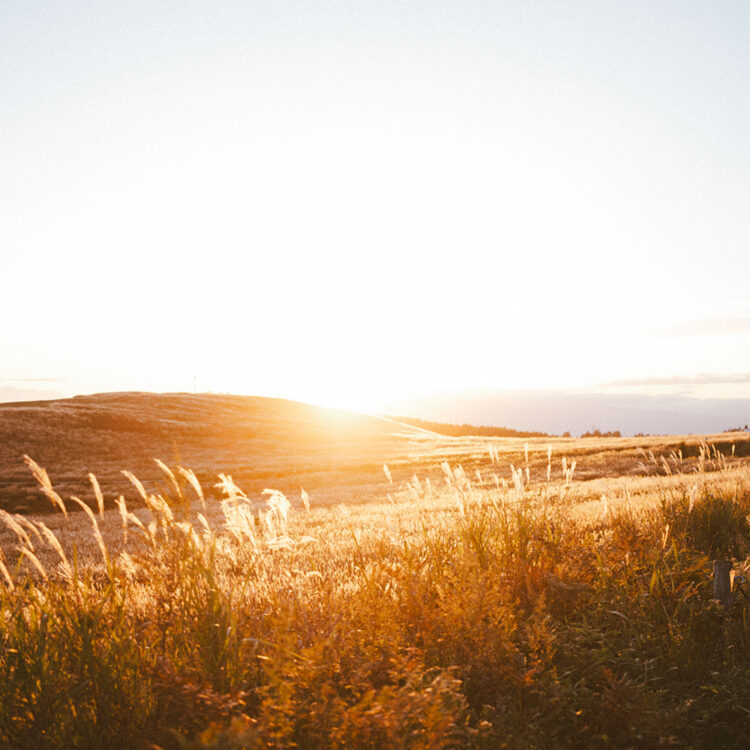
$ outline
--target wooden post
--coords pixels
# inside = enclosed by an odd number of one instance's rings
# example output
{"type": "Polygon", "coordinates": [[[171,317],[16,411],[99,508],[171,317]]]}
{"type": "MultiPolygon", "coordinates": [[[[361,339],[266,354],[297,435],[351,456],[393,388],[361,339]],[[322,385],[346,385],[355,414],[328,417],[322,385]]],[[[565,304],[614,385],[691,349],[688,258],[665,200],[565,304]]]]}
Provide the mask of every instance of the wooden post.
{"type": "Polygon", "coordinates": [[[719,601],[725,608],[729,607],[731,600],[731,582],[730,575],[733,565],[731,560],[715,560],[713,563],[713,598],[719,601]]]}

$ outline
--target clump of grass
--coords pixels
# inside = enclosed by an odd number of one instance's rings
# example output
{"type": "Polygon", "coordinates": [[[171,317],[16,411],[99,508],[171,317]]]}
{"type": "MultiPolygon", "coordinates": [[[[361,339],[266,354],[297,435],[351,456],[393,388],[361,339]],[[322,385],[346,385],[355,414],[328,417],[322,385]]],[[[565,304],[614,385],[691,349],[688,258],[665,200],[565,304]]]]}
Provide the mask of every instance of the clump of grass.
{"type": "Polygon", "coordinates": [[[750,502],[747,497],[736,498],[717,496],[706,493],[685,508],[667,510],[665,516],[678,526],[682,526],[685,540],[688,545],[711,558],[721,558],[744,557],[750,549],[750,524],[747,517],[750,512],[750,502]]]}
{"type": "MultiPolygon", "coordinates": [[[[706,465],[710,462],[720,477],[729,477],[730,468],[726,457],[713,446],[702,445],[699,452],[698,481],[690,481],[687,476],[682,485],[662,494],[660,506],[661,523],[669,526],[675,534],[681,537],[686,545],[712,559],[725,558],[742,558],[750,552],[750,493],[743,480],[711,486],[706,473],[706,465]]],[[[679,475],[679,463],[674,456],[675,470],[679,475]]]]}

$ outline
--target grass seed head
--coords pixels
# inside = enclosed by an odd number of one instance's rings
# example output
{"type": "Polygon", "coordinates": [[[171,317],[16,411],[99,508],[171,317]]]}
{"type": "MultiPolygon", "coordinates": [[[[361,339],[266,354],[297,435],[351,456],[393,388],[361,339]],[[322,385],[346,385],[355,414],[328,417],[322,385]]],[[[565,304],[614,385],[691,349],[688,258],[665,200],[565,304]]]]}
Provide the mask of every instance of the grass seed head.
{"type": "Polygon", "coordinates": [[[93,473],[89,473],[88,477],[92,486],[96,498],[99,514],[102,518],[104,514],[104,501],[102,492],[98,481],[96,477],[93,473]]]}
{"type": "Polygon", "coordinates": [[[61,497],[53,488],[46,470],[41,467],[32,459],[28,455],[24,455],[24,461],[31,470],[34,477],[37,481],[43,494],[52,502],[54,506],[59,508],[67,518],[67,511],[64,503],[61,497]]]}

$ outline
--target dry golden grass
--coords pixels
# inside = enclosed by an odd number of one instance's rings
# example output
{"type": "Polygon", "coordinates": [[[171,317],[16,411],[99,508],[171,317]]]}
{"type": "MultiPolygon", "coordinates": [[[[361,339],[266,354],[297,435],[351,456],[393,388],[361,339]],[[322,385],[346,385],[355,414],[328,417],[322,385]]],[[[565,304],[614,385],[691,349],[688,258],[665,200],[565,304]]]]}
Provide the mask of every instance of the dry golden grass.
{"type": "MultiPolygon", "coordinates": [[[[177,505],[181,519],[215,532],[228,531],[240,540],[255,544],[255,528],[283,541],[287,535],[272,530],[290,525],[297,536],[312,537],[307,528],[320,529],[343,518],[361,534],[418,519],[420,524],[428,514],[432,522],[458,512],[463,497],[487,504],[492,496],[507,504],[543,491],[543,499],[565,509],[574,520],[599,520],[603,513],[653,510],[668,497],[692,492],[735,495],[744,484],[750,459],[744,456],[743,434],[711,436],[709,443],[695,437],[597,438],[577,439],[448,438],[426,434],[408,434],[408,452],[376,466],[367,464],[364,478],[347,473],[348,484],[334,492],[310,493],[296,482],[305,478],[304,472],[295,473],[295,483],[281,483],[298,489],[287,497],[278,487],[246,492],[231,475],[220,472],[203,485],[193,470],[153,458],[154,479],[144,483],[131,470],[122,470],[124,495],[105,500],[95,474],[83,477],[85,503],[74,495],[64,501],[52,486],[46,471],[28,456],[29,473],[53,510],[42,515],[14,516],[23,528],[41,522],[57,537],[69,556],[75,553],[82,568],[101,566],[104,545],[115,557],[133,544],[145,545],[149,523],[163,524],[162,513],[177,505]],[[281,497],[288,506],[282,524],[274,507],[281,497]],[[454,470],[469,493],[458,492],[454,470]],[[123,530],[134,525],[141,535],[123,530]],[[725,454],[707,445],[729,448],[725,454]],[[89,507],[99,512],[97,520],[89,507]]],[[[28,550],[45,566],[56,563],[60,553],[43,544],[28,550]]],[[[18,534],[7,525],[0,525],[0,549],[18,549],[18,534]]],[[[37,569],[30,556],[26,570],[37,569]]],[[[350,554],[349,544],[343,543],[344,554],[350,554]]]]}
{"type": "MultiPolygon", "coordinates": [[[[0,514],[0,741],[6,747],[408,747],[417,748],[742,747],[750,728],[750,610],[739,586],[729,610],[711,600],[711,557],[734,557],[737,573],[746,572],[750,542],[750,471],[744,442],[732,446],[720,435],[724,451],[687,438],[526,441],[399,435],[360,422],[355,442],[351,424],[325,443],[327,451],[346,442],[348,451],[330,456],[333,477],[302,494],[299,479],[309,468],[295,469],[290,493],[253,472],[249,487],[222,464],[213,473],[169,460],[150,461],[148,478],[124,464],[122,499],[82,467],[78,502],[50,481],[42,464],[30,464],[50,512],[40,515],[0,514]],[[343,476],[347,483],[339,494],[319,490],[343,476]]],[[[287,465],[293,440],[267,439],[272,454],[257,460],[287,465]]],[[[319,445],[299,439],[305,462],[319,445]]]]}

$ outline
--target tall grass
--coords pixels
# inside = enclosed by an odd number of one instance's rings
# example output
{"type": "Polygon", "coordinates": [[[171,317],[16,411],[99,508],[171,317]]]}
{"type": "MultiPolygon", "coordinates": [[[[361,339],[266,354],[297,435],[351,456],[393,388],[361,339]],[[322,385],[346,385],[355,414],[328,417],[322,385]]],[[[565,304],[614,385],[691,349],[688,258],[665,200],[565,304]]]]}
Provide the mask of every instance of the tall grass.
{"type": "Polygon", "coordinates": [[[131,474],[138,505],[119,497],[116,511],[106,511],[97,481],[91,478],[95,510],[81,499],[62,500],[44,471],[28,459],[42,490],[63,516],[37,520],[1,513],[8,535],[0,561],[0,742],[5,747],[158,747],[167,748],[311,747],[416,748],[745,747],[750,725],[750,638],[747,601],[738,586],[734,604],[726,611],[711,600],[710,558],[733,554],[739,574],[746,568],[749,470],[707,448],[696,474],[680,474],[679,457],[656,475],[599,492],[574,478],[575,467],[564,460],[553,473],[551,451],[542,481],[533,481],[527,465],[513,468],[510,482],[484,476],[469,477],[460,465],[443,464],[438,475],[400,482],[384,467],[390,503],[315,509],[303,489],[297,508],[273,488],[254,501],[226,474],[216,480],[222,500],[209,500],[192,471],[159,463],[166,484],[154,493],[131,474]]]}

